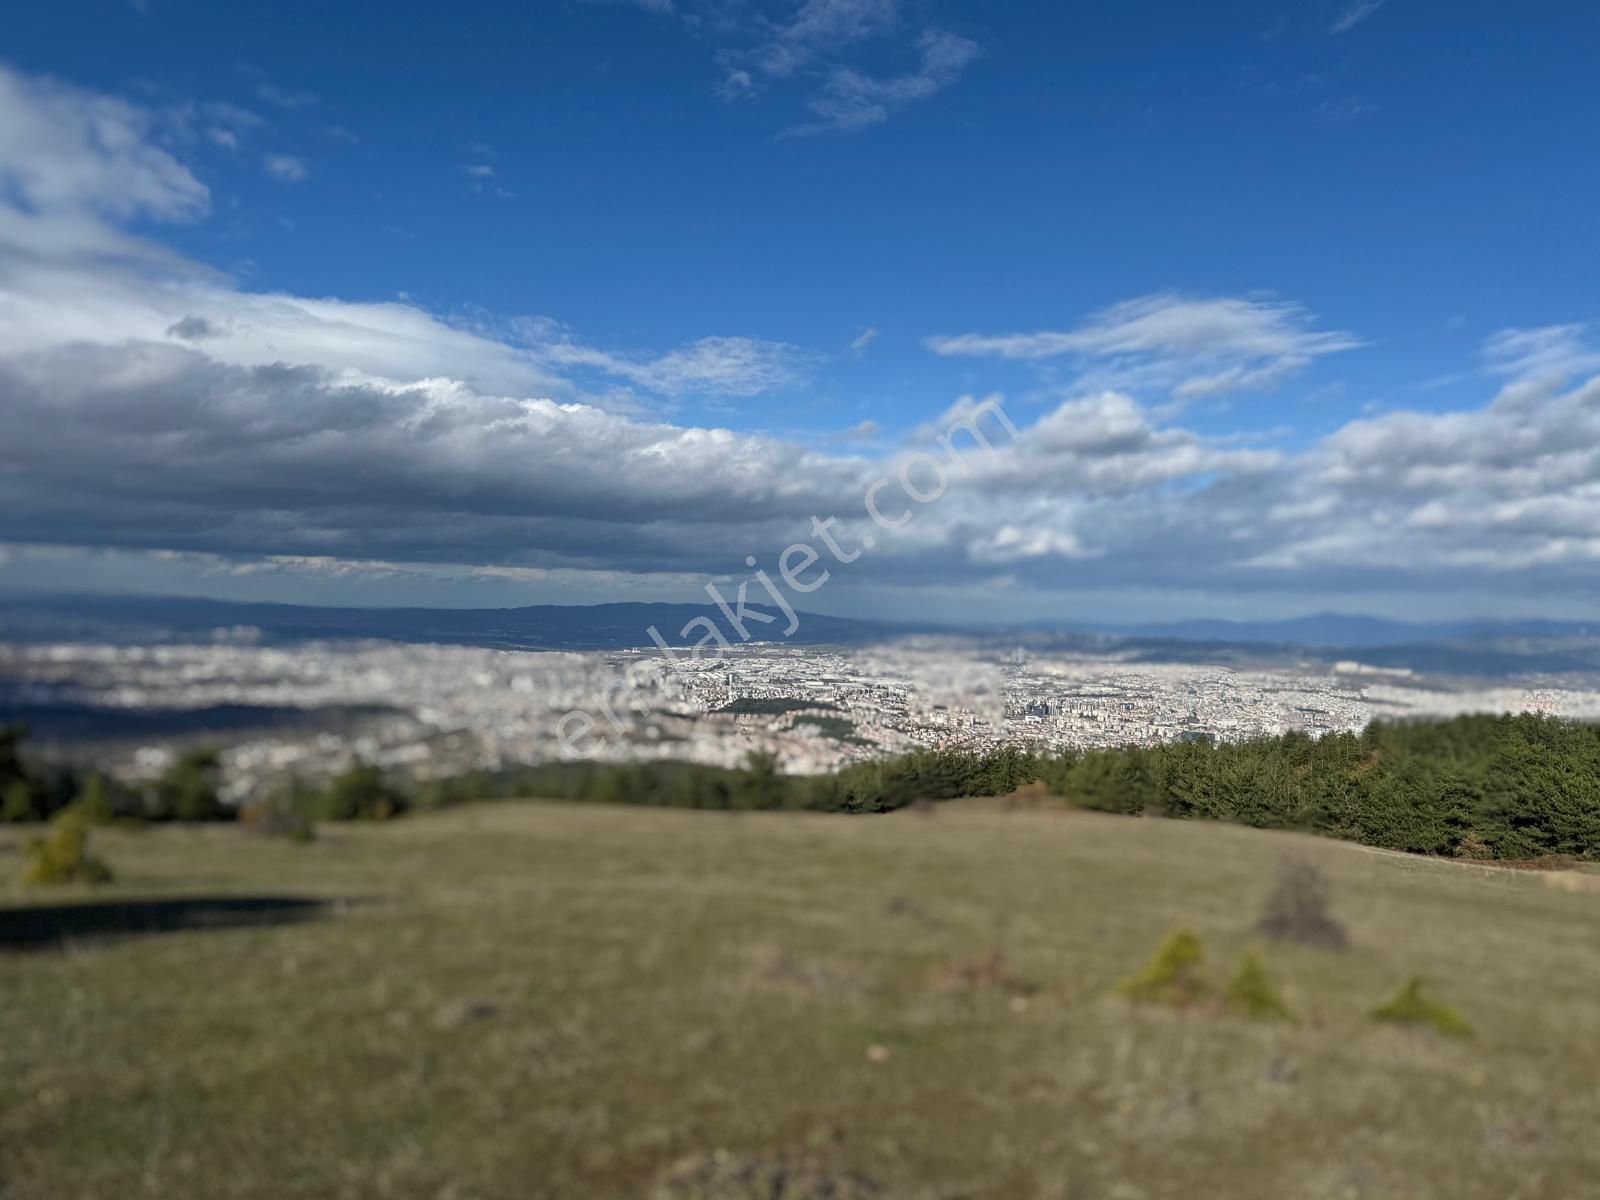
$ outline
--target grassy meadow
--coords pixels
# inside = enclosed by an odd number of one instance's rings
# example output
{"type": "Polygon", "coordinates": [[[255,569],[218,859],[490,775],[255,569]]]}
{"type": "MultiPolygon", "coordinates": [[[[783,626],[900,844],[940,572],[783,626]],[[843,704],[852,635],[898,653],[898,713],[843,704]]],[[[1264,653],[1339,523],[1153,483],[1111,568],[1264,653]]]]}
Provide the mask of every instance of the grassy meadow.
{"type": "Polygon", "coordinates": [[[22,829],[0,830],[0,907],[204,897],[318,897],[331,905],[305,921],[163,932],[0,951],[0,1197],[10,1200],[345,1197],[738,1200],[1228,1197],[1232,1200],[1581,1198],[1600,1194],[1600,874],[1556,875],[1413,857],[1279,832],[1078,812],[1005,812],[997,802],[954,802],[931,811],[864,817],[504,803],[463,807],[392,823],[329,826],[308,846],[254,835],[235,825],[96,830],[93,843],[117,873],[103,888],[20,889],[22,829]],[[1182,1009],[1129,1003],[1114,990],[1178,926],[1204,942],[1206,978],[1220,990],[1243,951],[1258,949],[1299,1023],[1247,1020],[1206,1001],[1182,1009]],[[1251,930],[1285,849],[1309,857],[1331,878],[1334,912],[1351,934],[1346,951],[1266,944],[1251,930]],[[1369,1012],[1415,974],[1473,1025],[1471,1039],[1372,1022],[1369,1012]]]}

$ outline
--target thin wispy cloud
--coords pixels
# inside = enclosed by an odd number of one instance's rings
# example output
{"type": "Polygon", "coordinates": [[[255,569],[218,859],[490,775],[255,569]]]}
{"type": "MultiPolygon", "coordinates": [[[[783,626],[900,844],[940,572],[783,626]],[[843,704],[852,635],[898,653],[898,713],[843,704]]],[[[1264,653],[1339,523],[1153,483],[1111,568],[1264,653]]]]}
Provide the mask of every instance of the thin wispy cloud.
{"type": "Polygon", "coordinates": [[[874,327],[867,327],[850,342],[849,349],[854,356],[860,357],[878,336],[878,330],[874,327]]]}
{"type": "Polygon", "coordinates": [[[820,56],[833,54],[851,44],[890,31],[898,19],[898,0],[806,0],[789,21],[778,26],[772,39],[754,52],[753,59],[766,74],[784,77],[791,75],[820,56]]]}
{"type": "Polygon", "coordinates": [[[954,83],[981,51],[976,41],[939,28],[911,24],[900,0],[804,0],[783,19],[774,19],[752,9],[730,6],[682,15],[687,26],[721,40],[715,55],[722,74],[711,90],[721,99],[732,104],[804,85],[813,118],[786,130],[784,136],[853,131],[880,124],[913,103],[928,98],[954,83]],[[868,71],[850,60],[867,49],[869,42],[909,50],[917,59],[916,68],[896,76],[868,71]]]}
{"type": "Polygon", "coordinates": [[[805,380],[810,365],[806,354],[791,344],[741,336],[711,336],[656,356],[608,351],[582,342],[566,327],[548,318],[526,318],[513,323],[515,334],[537,359],[556,368],[586,368],[617,378],[653,393],[673,397],[695,394],[722,397],[748,397],[793,386],[805,380]]]}
{"type": "Polygon", "coordinates": [[[916,42],[921,61],[918,71],[888,78],[875,78],[849,68],[837,68],[826,79],[820,91],[807,104],[819,119],[788,130],[791,135],[806,135],[829,132],[853,132],[886,122],[890,116],[915,102],[928,99],[955,82],[969,64],[981,54],[975,41],[941,30],[926,30],[916,42]]]}
{"type": "Polygon", "coordinates": [[[1355,0],[1340,11],[1330,26],[1330,33],[1336,35],[1345,33],[1366,21],[1378,12],[1387,0],[1355,0]]]}
{"type": "Polygon", "coordinates": [[[1488,338],[1483,347],[1484,362],[1489,373],[1508,379],[1496,402],[1511,405],[1533,398],[1541,398],[1592,374],[1600,373],[1600,340],[1596,340],[1589,326],[1579,322],[1528,329],[1508,329],[1500,331],[1488,338]]]}
{"type": "Polygon", "coordinates": [[[728,102],[753,99],[756,93],[754,79],[749,71],[738,68],[729,70],[723,79],[714,90],[718,97],[728,102]]]}
{"type": "Polygon", "coordinates": [[[307,108],[320,103],[320,96],[308,91],[283,89],[270,82],[264,81],[256,85],[256,94],[262,99],[278,107],[291,111],[307,108]]]}
{"type": "Polygon", "coordinates": [[[250,131],[264,127],[267,123],[263,117],[253,111],[238,105],[221,101],[209,101],[198,106],[200,114],[214,125],[240,132],[250,131]]]}
{"type": "Polygon", "coordinates": [[[1080,368],[1080,388],[1166,389],[1177,401],[1275,386],[1323,356],[1360,347],[1361,340],[1345,332],[1314,330],[1311,315],[1298,305],[1280,301],[1230,297],[1196,298],[1164,293],[1114,304],[1074,329],[996,335],[966,334],[928,338],[925,345],[937,355],[984,357],[1031,361],[1068,357],[1080,368]]]}
{"type": "Polygon", "coordinates": [[[1315,108],[1314,113],[1319,119],[1331,123],[1346,123],[1373,115],[1378,111],[1377,105],[1355,96],[1350,96],[1339,100],[1322,102],[1315,108]]]}

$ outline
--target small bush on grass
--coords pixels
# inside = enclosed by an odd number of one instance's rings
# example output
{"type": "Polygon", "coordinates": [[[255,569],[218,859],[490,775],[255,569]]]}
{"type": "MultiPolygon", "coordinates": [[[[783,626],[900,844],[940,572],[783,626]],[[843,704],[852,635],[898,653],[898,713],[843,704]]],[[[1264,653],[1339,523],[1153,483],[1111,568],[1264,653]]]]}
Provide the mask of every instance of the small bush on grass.
{"type": "Polygon", "coordinates": [[[90,819],[81,809],[70,807],[61,811],[52,821],[47,835],[29,844],[24,882],[30,885],[81,883],[99,884],[110,881],[113,875],[107,864],[89,853],[90,819]]]}
{"type": "Polygon", "coordinates": [[[239,808],[239,822],[248,831],[262,836],[283,838],[296,843],[308,843],[315,840],[315,828],[311,813],[318,797],[299,779],[294,777],[288,783],[259,799],[253,800],[239,808]]]}
{"type": "Polygon", "coordinates": [[[1350,940],[1344,926],[1332,916],[1329,907],[1330,885],[1324,873],[1314,863],[1295,855],[1285,855],[1280,858],[1274,888],[1265,901],[1255,927],[1258,932],[1271,939],[1331,949],[1344,949],[1350,940]]]}
{"type": "Polygon", "coordinates": [[[1227,1008],[1238,1015],[1257,1020],[1280,1020],[1294,1023],[1297,1019],[1269,978],[1260,956],[1252,952],[1248,952],[1241,957],[1235,973],[1225,989],[1224,1001],[1227,1008]]]}
{"type": "Polygon", "coordinates": [[[1135,1002],[1160,1003],[1181,1007],[1194,1003],[1206,995],[1206,985],[1198,972],[1204,956],[1202,946],[1198,938],[1189,930],[1179,930],[1169,935],[1143,970],[1118,985],[1118,993],[1135,1002]]]}
{"type": "Polygon", "coordinates": [[[358,762],[333,780],[316,813],[320,819],[331,821],[372,820],[388,820],[401,814],[407,806],[405,796],[388,782],[380,769],[370,764],[358,762]]]}
{"type": "Polygon", "coordinates": [[[234,812],[221,803],[218,792],[221,775],[220,753],[211,748],[199,748],[183,753],[150,787],[145,797],[143,816],[152,821],[194,822],[232,819],[234,812]]]}
{"type": "Polygon", "coordinates": [[[1424,982],[1421,978],[1413,977],[1392,997],[1372,1012],[1372,1019],[1382,1022],[1427,1025],[1443,1035],[1454,1037],[1472,1037],[1472,1028],[1462,1015],[1454,1009],[1425,997],[1422,993],[1424,982]]]}
{"type": "Polygon", "coordinates": [[[83,814],[91,825],[110,825],[116,818],[116,813],[110,798],[105,778],[96,772],[90,775],[84,782],[74,806],[83,814]]]}
{"type": "Polygon", "coordinates": [[[16,780],[7,785],[0,797],[0,823],[24,823],[40,820],[42,816],[31,787],[26,781],[16,780]]]}

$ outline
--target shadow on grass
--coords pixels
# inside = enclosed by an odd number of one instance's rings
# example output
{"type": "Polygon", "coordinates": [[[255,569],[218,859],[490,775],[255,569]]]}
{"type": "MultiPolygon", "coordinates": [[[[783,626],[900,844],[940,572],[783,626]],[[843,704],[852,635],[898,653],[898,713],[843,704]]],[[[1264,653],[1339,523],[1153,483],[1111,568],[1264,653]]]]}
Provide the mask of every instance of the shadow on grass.
{"type": "Polygon", "coordinates": [[[221,896],[116,901],[0,909],[0,950],[48,950],[79,940],[298,923],[326,915],[331,903],[322,900],[277,896],[221,896]]]}

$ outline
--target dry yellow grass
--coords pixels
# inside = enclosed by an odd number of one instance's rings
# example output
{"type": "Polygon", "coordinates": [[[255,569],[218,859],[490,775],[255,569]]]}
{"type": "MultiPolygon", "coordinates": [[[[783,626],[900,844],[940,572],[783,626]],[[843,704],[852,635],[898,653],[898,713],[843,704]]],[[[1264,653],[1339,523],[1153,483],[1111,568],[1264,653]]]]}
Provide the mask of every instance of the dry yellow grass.
{"type": "MultiPolygon", "coordinates": [[[[117,883],[73,898],[269,894],[359,901],[305,924],[160,934],[23,954],[0,951],[0,1195],[7,1200],[258,1197],[555,1198],[754,1196],[734,1179],[788,1177],[787,1197],[867,1194],[897,1197],[1228,1197],[1232,1200],[1578,1198],[1600,1194],[1600,898],[1550,887],[1535,873],[1486,870],[1233,827],[957,806],[884,818],[717,814],[509,803],[332,831],[310,847],[253,838],[232,827],[96,833],[117,883]],[[1122,1002],[1113,990],[1179,924],[1201,936],[1217,984],[1247,948],[1258,948],[1301,1023],[1252,1023],[1206,1006],[1180,1012],[1122,1002]],[[1353,936],[1346,953],[1262,946],[1250,929],[1284,847],[1313,856],[1333,878],[1335,910],[1353,936]],[[1414,974],[1473,1023],[1470,1042],[1370,1022],[1371,1007],[1414,974]],[[670,1164],[703,1155],[667,1183],[670,1164]]],[[[20,874],[19,837],[0,834],[0,882],[20,874]]],[[[59,903],[62,895],[15,891],[6,904],[59,903]]]]}

